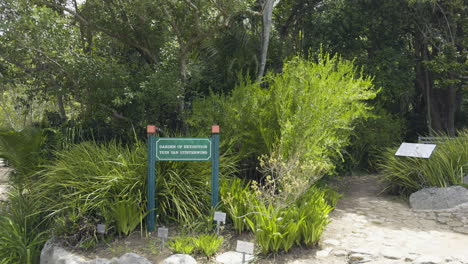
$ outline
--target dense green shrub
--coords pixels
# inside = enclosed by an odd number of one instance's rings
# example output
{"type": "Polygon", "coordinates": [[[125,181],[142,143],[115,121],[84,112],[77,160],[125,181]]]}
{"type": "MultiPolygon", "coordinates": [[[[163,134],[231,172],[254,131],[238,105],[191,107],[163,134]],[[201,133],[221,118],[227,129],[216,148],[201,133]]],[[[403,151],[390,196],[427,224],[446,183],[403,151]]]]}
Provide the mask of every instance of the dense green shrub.
{"type": "Polygon", "coordinates": [[[196,237],[184,236],[176,237],[169,241],[169,246],[171,250],[175,253],[190,254],[194,251],[207,257],[208,258],[214,255],[218,251],[222,244],[224,240],[224,238],[220,236],[213,234],[202,234],[196,237]]]}
{"type": "Polygon", "coordinates": [[[44,220],[44,215],[41,211],[43,206],[40,201],[34,196],[25,191],[14,189],[9,195],[8,202],[4,208],[0,208],[0,260],[7,264],[15,264],[19,263],[32,264],[39,263],[40,252],[44,243],[49,237],[48,226],[48,222],[44,220]]]}
{"type": "Polygon", "coordinates": [[[39,166],[44,163],[44,151],[43,147],[45,140],[42,130],[36,128],[28,127],[21,131],[5,130],[0,130],[0,157],[7,160],[10,166],[14,167],[14,171],[11,176],[12,184],[26,186],[31,180],[31,176],[39,170],[39,166]]]}
{"type": "Polygon", "coordinates": [[[269,175],[275,179],[282,178],[276,182],[280,187],[302,186],[306,188],[324,174],[331,171],[334,166],[333,162],[337,157],[341,157],[341,152],[349,143],[355,122],[369,116],[369,107],[365,102],[375,97],[377,92],[372,89],[372,79],[362,75],[352,62],[344,60],[337,56],[332,57],[327,54],[318,55],[317,63],[297,58],[285,63],[282,74],[270,74],[265,77],[267,88],[262,88],[258,83],[241,82],[229,96],[223,95],[219,96],[213,95],[193,102],[193,112],[187,123],[194,127],[205,127],[213,123],[219,123],[223,129],[223,138],[234,139],[233,144],[244,160],[253,157],[263,161],[250,165],[254,167],[260,167],[264,177],[269,175]]]}
{"type": "Polygon", "coordinates": [[[436,148],[429,159],[395,156],[396,149],[392,148],[383,153],[379,163],[380,168],[384,179],[389,185],[390,190],[406,195],[426,187],[444,187],[461,184],[464,176],[468,171],[468,130],[459,131],[457,138],[448,138],[437,144],[436,148]]]}
{"type": "Polygon", "coordinates": [[[283,204],[283,200],[274,198],[279,194],[270,194],[273,196],[265,200],[265,194],[260,194],[258,189],[251,188],[250,184],[244,185],[241,180],[237,179],[223,185],[221,196],[228,215],[233,224],[233,228],[239,233],[245,230],[248,230],[254,233],[256,242],[260,247],[263,254],[274,253],[281,251],[289,251],[293,245],[297,245],[314,246],[318,241],[324,229],[328,223],[328,214],[333,208],[339,195],[330,189],[320,189],[316,187],[310,188],[297,199],[289,204],[283,204]]]}
{"type": "Polygon", "coordinates": [[[354,171],[361,170],[376,171],[376,163],[383,151],[387,148],[395,146],[401,142],[405,131],[405,125],[403,119],[397,117],[387,112],[381,107],[376,107],[372,112],[372,116],[365,120],[360,120],[356,123],[356,127],[351,136],[351,144],[346,148],[344,157],[346,161],[340,171],[354,171]]]}
{"type": "MultiPolygon", "coordinates": [[[[38,188],[47,201],[47,209],[56,222],[56,233],[70,238],[85,247],[95,238],[95,224],[104,223],[119,234],[127,235],[137,227],[144,218],[146,205],[147,150],[146,144],[138,142],[132,147],[123,146],[115,142],[100,144],[92,142],[85,142],[55,153],[56,160],[42,171],[38,188]]],[[[209,210],[209,200],[211,168],[209,162],[157,162],[156,197],[158,221],[165,222],[190,223],[209,210]]],[[[226,155],[222,155],[220,171],[221,176],[233,173],[235,162],[226,155]]]]}

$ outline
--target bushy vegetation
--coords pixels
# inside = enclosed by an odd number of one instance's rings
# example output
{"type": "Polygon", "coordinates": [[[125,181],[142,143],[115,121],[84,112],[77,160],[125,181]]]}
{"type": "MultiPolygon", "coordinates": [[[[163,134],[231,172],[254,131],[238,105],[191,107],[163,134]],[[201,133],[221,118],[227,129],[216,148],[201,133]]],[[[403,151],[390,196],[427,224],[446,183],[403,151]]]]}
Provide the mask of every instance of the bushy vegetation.
{"type": "Polygon", "coordinates": [[[250,231],[255,235],[255,239],[261,250],[262,254],[284,252],[288,252],[294,245],[310,247],[316,245],[324,229],[329,222],[328,215],[333,208],[334,204],[339,196],[333,191],[329,189],[310,188],[297,199],[288,204],[281,204],[282,199],[277,199],[278,195],[271,192],[258,191],[254,185],[248,184],[243,184],[239,178],[222,187],[221,192],[221,196],[227,210],[227,212],[235,230],[240,233],[246,230],[250,231]]]}
{"type": "Polygon", "coordinates": [[[349,145],[354,125],[370,116],[370,107],[365,103],[376,96],[377,92],[373,87],[371,78],[363,76],[353,63],[342,59],[338,56],[331,56],[327,54],[319,54],[316,62],[295,58],[285,64],[282,73],[267,75],[268,87],[264,88],[256,83],[243,82],[236,87],[231,94],[222,96],[212,95],[202,100],[196,100],[193,104],[193,113],[188,123],[195,127],[205,127],[212,123],[218,123],[223,127],[224,137],[233,138],[233,148],[238,150],[244,163],[249,163],[250,167],[259,167],[262,177],[272,176],[279,189],[283,189],[288,194],[301,194],[313,183],[324,175],[333,172],[336,160],[341,159],[344,148],[349,145]]]}
{"type": "Polygon", "coordinates": [[[384,179],[389,185],[390,190],[399,193],[406,195],[426,187],[445,187],[462,184],[463,178],[468,173],[468,130],[460,130],[457,137],[452,138],[442,135],[438,135],[445,139],[438,143],[434,151],[429,159],[395,156],[396,149],[392,148],[383,153],[379,165],[381,169],[384,179]]]}
{"type": "Polygon", "coordinates": [[[21,263],[30,264],[39,263],[40,253],[43,245],[50,236],[50,232],[48,231],[49,223],[42,212],[43,205],[43,201],[39,200],[28,191],[15,189],[9,193],[8,202],[0,208],[0,257],[1,263],[12,264],[21,263]]]}
{"type": "Polygon", "coordinates": [[[181,236],[173,238],[169,243],[170,249],[175,253],[190,254],[193,252],[200,254],[208,258],[216,254],[216,253],[220,248],[224,240],[223,237],[212,234],[204,234],[197,236],[193,237],[187,236],[181,236]]]}

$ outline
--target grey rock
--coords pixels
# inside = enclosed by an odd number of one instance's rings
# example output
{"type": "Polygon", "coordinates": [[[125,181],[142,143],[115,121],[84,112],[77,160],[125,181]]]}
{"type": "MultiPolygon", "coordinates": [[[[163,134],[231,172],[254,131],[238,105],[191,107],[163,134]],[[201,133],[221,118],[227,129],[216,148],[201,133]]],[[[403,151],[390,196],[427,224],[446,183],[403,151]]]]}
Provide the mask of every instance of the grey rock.
{"type": "Polygon", "coordinates": [[[197,264],[197,262],[192,256],[185,254],[174,254],[176,255],[172,255],[165,259],[162,263],[165,264],[197,264]]]}
{"type": "MultiPolygon", "coordinates": [[[[232,251],[228,251],[216,257],[216,261],[220,263],[227,264],[242,264],[242,262],[243,254],[238,252],[232,251]]],[[[245,263],[248,263],[254,260],[254,256],[253,255],[245,254],[245,263]]]]}
{"type": "Polygon", "coordinates": [[[444,262],[444,260],[438,257],[432,256],[423,256],[418,258],[412,263],[415,264],[439,264],[444,262]]]}
{"type": "Polygon", "coordinates": [[[324,258],[328,257],[332,249],[330,248],[326,248],[322,250],[316,252],[316,257],[320,258],[324,258]]]}
{"type": "MultiPolygon", "coordinates": [[[[120,258],[116,259],[115,258],[111,260],[109,264],[152,264],[150,261],[143,257],[137,254],[133,253],[127,253],[123,255],[120,258]]],[[[183,263],[181,262],[180,262],[181,264],[183,263]]]]}
{"type": "Polygon", "coordinates": [[[338,246],[340,245],[340,241],[333,239],[327,239],[323,241],[324,246],[325,245],[332,246],[338,246]]]}
{"type": "Polygon", "coordinates": [[[343,250],[336,250],[338,251],[334,251],[333,254],[333,255],[338,257],[347,256],[348,252],[347,254],[347,251],[343,250]]]}
{"type": "Polygon", "coordinates": [[[398,250],[394,248],[386,248],[382,249],[381,252],[380,252],[382,256],[388,259],[399,259],[403,258],[403,256],[401,252],[401,250],[398,250]]]}
{"type": "Polygon", "coordinates": [[[369,256],[369,255],[357,253],[353,253],[349,255],[348,262],[352,264],[357,263],[363,263],[368,262],[372,260],[369,256]]]}
{"type": "Polygon", "coordinates": [[[468,175],[465,175],[462,182],[465,184],[468,184],[468,175]]]}
{"type": "Polygon", "coordinates": [[[419,210],[440,210],[453,208],[457,206],[468,202],[468,189],[462,186],[451,186],[446,188],[426,188],[418,191],[410,195],[410,205],[412,209],[419,210]]]}
{"type": "Polygon", "coordinates": [[[127,253],[123,255],[119,258],[114,258],[110,260],[102,258],[98,258],[88,261],[81,256],[75,255],[61,247],[61,246],[52,239],[47,241],[41,251],[40,260],[40,264],[153,264],[145,258],[134,253],[127,253]]]}

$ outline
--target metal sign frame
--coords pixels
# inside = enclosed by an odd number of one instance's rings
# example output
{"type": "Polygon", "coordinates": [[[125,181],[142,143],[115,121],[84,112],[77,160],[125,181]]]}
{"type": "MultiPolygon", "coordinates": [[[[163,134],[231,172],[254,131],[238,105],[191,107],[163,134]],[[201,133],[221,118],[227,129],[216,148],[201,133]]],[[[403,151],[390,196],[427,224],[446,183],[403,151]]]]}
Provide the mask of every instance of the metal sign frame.
{"type": "Polygon", "coordinates": [[[147,231],[155,231],[155,213],[156,173],[156,169],[157,161],[211,161],[212,168],[211,185],[211,204],[214,208],[218,204],[219,198],[219,154],[220,156],[219,148],[220,136],[219,138],[220,129],[218,125],[212,125],[212,134],[210,138],[159,138],[156,136],[157,132],[157,127],[153,125],[147,125],[148,143],[148,159],[147,182],[147,208],[148,214],[146,218],[147,220],[147,231]],[[178,140],[182,141],[187,140],[209,140],[210,154],[208,158],[198,159],[187,159],[183,158],[177,159],[170,158],[164,159],[159,159],[157,156],[157,142],[163,141],[166,140],[178,140]]]}

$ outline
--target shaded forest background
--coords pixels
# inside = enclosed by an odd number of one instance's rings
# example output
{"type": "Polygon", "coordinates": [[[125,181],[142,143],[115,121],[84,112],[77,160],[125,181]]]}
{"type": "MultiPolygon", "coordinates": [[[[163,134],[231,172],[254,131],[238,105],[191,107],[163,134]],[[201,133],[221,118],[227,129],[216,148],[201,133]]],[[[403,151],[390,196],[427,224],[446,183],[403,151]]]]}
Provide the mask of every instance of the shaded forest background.
{"type": "Polygon", "coordinates": [[[177,131],[184,134],[195,134],[189,121],[194,101],[213,95],[229,95],[239,82],[258,81],[265,90],[270,84],[261,78],[268,72],[282,72],[284,62],[297,56],[314,61],[319,53],[337,54],[361,67],[363,73],[373,78],[374,89],[381,92],[371,101],[373,116],[356,122],[351,146],[346,151],[347,169],[369,167],[369,157],[381,147],[389,146],[402,140],[415,141],[417,136],[440,132],[454,136],[457,129],[468,126],[467,54],[466,50],[468,18],[466,0],[190,0],[143,0],[135,1],[113,0],[3,0],[0,4],[0,127],[19,130],[32,125],[44,127],[65,134],[70,138],[106,141],[116,138],[127,142],[144,135],[147,124],[156,124],[163,131],[177,131]]]}

